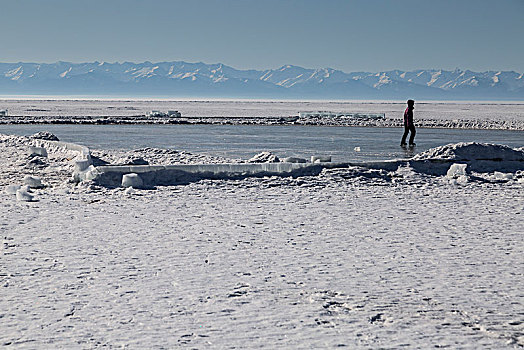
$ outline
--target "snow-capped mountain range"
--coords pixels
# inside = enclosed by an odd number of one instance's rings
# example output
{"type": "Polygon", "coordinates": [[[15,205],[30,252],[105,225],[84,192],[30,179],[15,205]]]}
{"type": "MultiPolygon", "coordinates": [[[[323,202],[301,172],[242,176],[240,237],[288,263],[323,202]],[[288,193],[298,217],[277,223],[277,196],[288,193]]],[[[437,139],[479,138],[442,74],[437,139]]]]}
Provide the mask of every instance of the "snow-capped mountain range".
{"type": "Polygon", "coordinates": [[[359,72],[348,73],[330,68],[311,69],[290,65],[268,70],[240,70],[221,64],[190,63],[178,61],[177,62],[111,63],[102,62],[82,63],[59,62],[50,64],[28,63],[0,63],[0,95],[89,95],[167,97],[203,97],[301,99],[404,99],[408,98],[423,99],[524,100],[524,74],[511,71],[496,71],[476,72],[458,69],[451,71],[430,69],[409,71],[359,72]]]}

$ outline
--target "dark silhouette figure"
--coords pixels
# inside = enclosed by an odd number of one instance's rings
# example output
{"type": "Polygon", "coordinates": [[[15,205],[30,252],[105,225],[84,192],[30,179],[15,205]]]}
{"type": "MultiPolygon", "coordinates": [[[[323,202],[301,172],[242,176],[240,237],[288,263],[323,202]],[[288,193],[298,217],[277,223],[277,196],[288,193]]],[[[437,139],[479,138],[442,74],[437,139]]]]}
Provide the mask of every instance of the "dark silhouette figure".
{"type": "Polygon", "coordinates": [[[414,105],[415,101],[410,99],[407,102],[408,107],[406,109],[404,113],[404,133],[401,142],[401,146],[406,146],[406,139],[409,132],[411,132],[409,140],[409,146],[415,146],[414,140],[416,132],[413,120],[413,115],[414,105]]]}

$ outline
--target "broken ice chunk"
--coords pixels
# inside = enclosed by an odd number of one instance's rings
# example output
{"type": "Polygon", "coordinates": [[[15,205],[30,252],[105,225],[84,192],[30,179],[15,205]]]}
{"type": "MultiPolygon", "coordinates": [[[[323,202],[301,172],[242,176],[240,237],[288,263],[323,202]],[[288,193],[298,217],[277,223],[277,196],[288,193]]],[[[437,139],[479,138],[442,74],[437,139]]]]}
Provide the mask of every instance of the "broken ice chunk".
{"type": "Polygon", "coordinates": [[[34,196],[26,191],[22,189],[18,189],[16,192],[16,199],[20,201],[33,201],[34,196]]]}
{"type": "Polygon", "coordinates": [[[331,162],[331,156],[311,156],[311,162],[313,163],[330,162],[331,162]]]}
{"type": "Polygon", "coordinates": [[[143,186],[143,181],[138,174],[134,173],[129,173],[131,174],[127,174],[123,175],[122,182],[122,186],[125,187],[130,187],[139,188],[143,186]]]}
{"type": "Polygon", "coordinates": [[[26,175],[23,180],[25,184],[32,188],[39,188],[43,187],[41,180],[39,177],[32,176],[30,175],[26,175]]]}
{"type": "Polygon", "coordinates": [[[43,147],[29,146],[28,149],[29,154],[31,155],[35,155],[45,157],[49,156],[48,155],[47,150],[43,147]]]}
{"type": "Polygon", "coordinates": [[[466,174],[466,170],[467,164],[462,164],[454,163],[456,164],[452,164],[448,170],[446,176],[452,178],[456,178],[460,176],[465,176],[466,174]]]}
{"type": "Polygon", "coordinates": [[[10,195],[15,195],[17,191],[18,190],[19,190],[21,186],[19,185],[9,185],[5,188],[5,192],[10,195]]]}

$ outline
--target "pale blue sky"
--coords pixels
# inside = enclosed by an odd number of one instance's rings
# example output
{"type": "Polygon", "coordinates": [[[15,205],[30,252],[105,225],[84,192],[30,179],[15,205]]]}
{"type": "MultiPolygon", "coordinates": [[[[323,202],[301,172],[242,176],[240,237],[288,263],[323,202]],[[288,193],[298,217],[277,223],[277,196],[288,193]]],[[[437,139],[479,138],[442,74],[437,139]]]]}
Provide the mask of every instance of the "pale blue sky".
{"type": "Polygon", "coordinates": [[[515,70],[524,73],[524,0],[299,0],[171,0],[0,0],[0,62],[54,62],[59,60],[77,62],[96,61],[167,61],[182,60],[191,62],[222,63],[241,69],[250,68],[261,69],[278,67],[285,64],[293,64],[311,68],[330,67],[348,71],[377,71],[393,69],[409,70],[421,68],[488,70],[515,70]]]}

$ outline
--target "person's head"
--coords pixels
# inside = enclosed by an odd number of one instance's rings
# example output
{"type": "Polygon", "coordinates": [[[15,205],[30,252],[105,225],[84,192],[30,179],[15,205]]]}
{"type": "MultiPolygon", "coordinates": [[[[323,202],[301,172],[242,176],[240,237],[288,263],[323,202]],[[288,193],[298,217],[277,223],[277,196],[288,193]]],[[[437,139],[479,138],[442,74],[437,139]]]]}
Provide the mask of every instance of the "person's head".
{"type": "Polygon", "coordinates": [[[410,108],[414,108],[414,105],[415,101],[411,99],[410,98],[407,102],[408,107],[410,108]]]}

